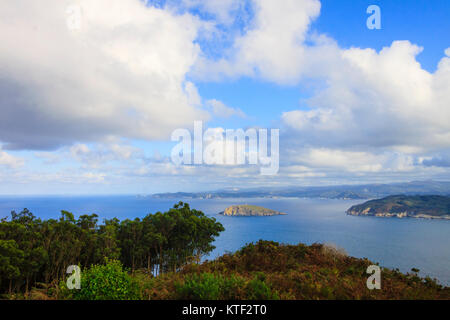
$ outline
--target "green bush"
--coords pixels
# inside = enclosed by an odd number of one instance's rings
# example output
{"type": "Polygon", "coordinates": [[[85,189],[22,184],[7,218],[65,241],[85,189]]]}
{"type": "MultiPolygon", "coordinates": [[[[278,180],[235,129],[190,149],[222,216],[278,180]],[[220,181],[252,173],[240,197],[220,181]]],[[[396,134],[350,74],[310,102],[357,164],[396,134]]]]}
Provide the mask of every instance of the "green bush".
{"type": "Polygon", "coordinates": [[[134,300],[140,298],[139,290],[139,286],[127,272],[123,270],[122,265],[119,261],[113,260],[107,260],[106,265],[95,265],[81,273],[81,289],[77,290],[73,290],[73,298],[79,300],[134,300]]]}
{"type": "Polygon", "coordinates": [[[179,299],[208,300],[215,300],[219,299],[220,290],[221,284],[223,281],[222,277],[209,273],[203,273],[199,275],[197,274],[190,276],[185,279],[184,284],[177,283],[176,288],[177,294],[179,299]]]}
{"type": "Polygon", "coordinates": [[[244,290],[245,286],[245,280],[243,277],[235,275],[229,275],[231,276],[222,278],[223,280],[221,284],[221,299],[228,300],[238,300],[245,299],[245,294],[244,290]]]}
{"type": "Polygon", "coordinates": [[[260,275],[256,277],[247,283],[246,289],[247,295],[247,299],[254,300],[278,300],[279,298],[278,294],[274,292],[273,293],[271,289],[262,279],[261,281],[260,275]]]}
{"type": "Polygon", "coordinates": [[[185,278],[184,283],[177,283],[176,286],[177,298],[180,299],[209,300],[234,300],[245,299],[245,294],[244,290],[245,286],[245,279],[240,276],[233,275],[228,276],[216,275],[212,273],[203,273],[201,274],[197,274],[191,275],[185,278]]]}

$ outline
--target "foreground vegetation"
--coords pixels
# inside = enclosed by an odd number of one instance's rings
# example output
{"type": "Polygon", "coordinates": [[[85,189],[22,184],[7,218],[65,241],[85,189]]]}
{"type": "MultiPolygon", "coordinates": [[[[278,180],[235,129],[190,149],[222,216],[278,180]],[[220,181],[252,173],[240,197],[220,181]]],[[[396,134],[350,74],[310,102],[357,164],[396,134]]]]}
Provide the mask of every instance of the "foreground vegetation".
{"type": "Polygon", "coordinates": [[[369,290],[366,285],[366,281],[369,276],[366,272],[368,266],[374,263],[366,259],[360,259],[347,256],[344,251],[333,246],[318,244],[307,246],[302,244],[294,245],[284,245],[270,241],[260,241],[255,244],[250,244],[233,254],[226,254],[215,260],[198,265],[189,265],[176,274],[166,274],[148,281],[142,292],[144,299],[450,299],[450,288],[440,286],[436,281],[429,278],[422,279],[415,274],[403,274],[397,270],[382,269],[381,290],[369,290]]]}
{"type": "Polygon", "coordinates": [[[418,277],[414,268],[412,274],[404,274],[398,271],[382,268],[381,290],[369,290],[365,284],[369,275],[365,272],[372,261],[347,256],[343,250],[330,245],[312,244],[285,245],[270,241],[261,241],[246,246],[234,253],[227,253],[214,260],[201,262],[201,256],[212,251],[214,238],[224,229],[221,224],[183,203],[179,203],[167,212],[148,215],[142,219],[119,221],[113,218],[98,226],[96,215],[82,216],[76,221],[71,213],[64,212],[59,220],[39,220],[26,210],[18,214],[14,212],[9,220],[5,219],[0,222],[0,293],[4,299],[77,299],[81,300],[110,299],[122,300],[131,299],[155,300],[162,299],[223,299],[227,300],[284,299],[450,299],[450,288],[439,285],[436,280],[418,277]],[[68,289],[66,267],[74,263],[81,267],[81,289],[68,289]]]}
{"type": "Polygon", "coordinates": [[[249,244],[235,253],[226,254],[215,260],[197,264],[193,263],[185,266],[178,271],[161,274],[155,277],[147,273],[142,269],[132,272],[124,270],[119,261],[109,261],[105,264],[93,266],[82,271],[81,290],[68,290],[64,281],[52,286],[46,285],[32,289],[26,299],[133,299],[156,300],[164,299],[225,300],[319,299],[450,299],[450,288],[439,285],[436,281],[429,278],[421,278],[416,275],[417,270],[410,274],[404,274],[398,271],[382,268],[381,290],[370,290],[366,287],[367,267],[373,263],[366,259],[359,259],[347,256],[343,251],[327,245],[315,244],[308,246],[302,244],[294,245],[284,245],[274,242],[261,240],[255,244],[249,244]]]}
{"type": "Polygon", "coordinates": [[[216,236],[225,229],[213,218],[208,218],[203,212],[190,208],[188,204],[180,202],[167,212],[150,214],[141,219],[127,220],[120,221],[116,219],[105,220],[103,224],[99,224],[97,214],[83,215],[76,219],[72,213],[63,210],[60,219],[41,220],[26,209],[19,213],[12,211],[10,219],[0,219],[0,294],[7,294],[11,296],[28,296],[30,288],[42,285],[54,288],[66,275],[67,266],[77,265],[84,269],[94,265],[99,265],[116,260],[132,273],[137,270],[144,270],[148,274],[160,274],[171,271],[176,272],[184,265],[201,260],[202,255],[207,254],[215,248],[212,244],[216,236]]]}

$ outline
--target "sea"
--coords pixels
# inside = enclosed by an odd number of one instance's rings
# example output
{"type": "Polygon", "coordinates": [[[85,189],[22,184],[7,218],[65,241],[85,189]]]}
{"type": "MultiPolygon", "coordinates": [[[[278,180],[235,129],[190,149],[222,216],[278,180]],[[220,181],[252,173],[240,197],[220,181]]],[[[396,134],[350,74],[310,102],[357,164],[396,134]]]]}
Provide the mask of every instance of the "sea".
{"type": "Polygon", "coordinates": [[[353,205],[364,201],[358,200],[283,198],[190,199],[161,199],[126,195],[121,196],[0,196],[0,218],[9,216],[12,210],[19,211],[26,208],[42,219],[59,218],[61,210],[71,211],[76,217],[83,214],[97,213],[101,220],[115,217],[121,220],[127,219],[141,218],[150,213],[166,211],[179,201],[188,202],[191,207],[202,211],[208,216],[213,217],[223,224],[225,231],[215,240],[216,249],[205,258],[213,259],[227,252],[234,252],[246,244],[260,240],[270,240],[289,244],[306,243],[328,243],[344,248],[349,255],[361,258],[365,257],[387,268],[397,268],[404,272],[411,272],[412,267],[420,270],[419,275],[434,278],[444,285],[450,286],[450,220],[440,220],[405,218],[363,217],[346,215],[345,211],[353,205]],[[249,204],[261,206],[288,214],[286,215],[263,217],[228,217],[217,214],[229,206],[239,204],[249,204]]]}

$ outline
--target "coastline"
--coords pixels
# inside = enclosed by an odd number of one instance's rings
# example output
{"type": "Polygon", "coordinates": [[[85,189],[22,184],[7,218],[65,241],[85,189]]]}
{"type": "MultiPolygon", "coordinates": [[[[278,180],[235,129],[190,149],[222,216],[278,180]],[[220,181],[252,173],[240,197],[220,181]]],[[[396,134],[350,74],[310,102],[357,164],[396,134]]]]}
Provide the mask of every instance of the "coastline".
{"type": "Polygon", "coordinates": [[[399,219],[406,218],[426,219],[445,220],[450,220],[450,215],[436,216],[429,215],[425,214],[411,214],[407,212],[394,213],[388,212],[376,213],[372,213],[364,212],[365,210],[362,212],[352,211],[348,210],[346,211],[347,215],[360,216],[371,216],[375,217],[396,218],[401,218],[399,219]]]}

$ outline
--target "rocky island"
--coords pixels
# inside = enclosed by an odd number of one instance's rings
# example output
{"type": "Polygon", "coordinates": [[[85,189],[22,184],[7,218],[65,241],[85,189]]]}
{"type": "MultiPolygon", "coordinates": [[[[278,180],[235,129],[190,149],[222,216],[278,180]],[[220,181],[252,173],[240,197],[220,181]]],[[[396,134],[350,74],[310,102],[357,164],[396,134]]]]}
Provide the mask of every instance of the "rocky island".
{"type": "Polygon", "coordinates": [[[371,200],[361,204],[353,206],[347,210],[347,214],[351,215],[364,216],[393,217],[402,218],[406,217],[436,219],[445,219],[450,220],[450,197],[446,196],[431,195],[417,196],[396,195],[390,196],[381,199],[371,200]]]}
{"type": "Polygon", "coordinates": [[[226,216],[267,216],[282,215],[286,215],[286,213],[279,212],[277,211],[262,207],[254,205],[234,205],[227,208],[222,212],[219,213],[226,216]]]}

